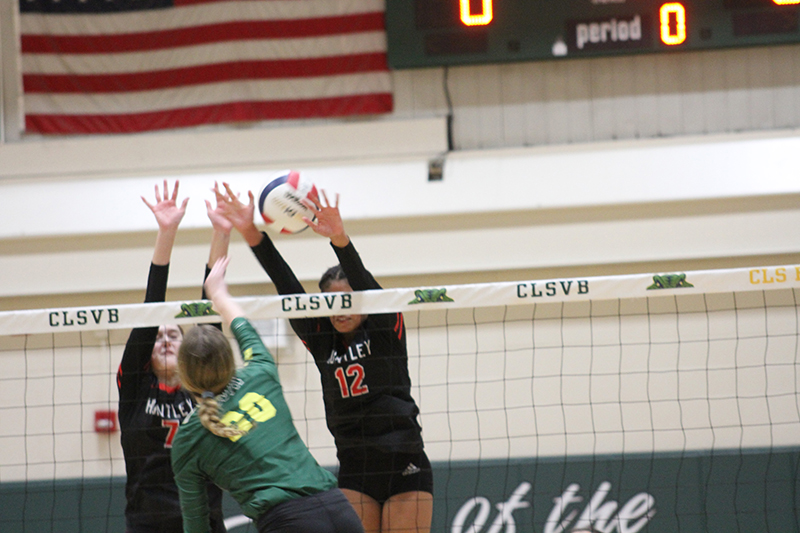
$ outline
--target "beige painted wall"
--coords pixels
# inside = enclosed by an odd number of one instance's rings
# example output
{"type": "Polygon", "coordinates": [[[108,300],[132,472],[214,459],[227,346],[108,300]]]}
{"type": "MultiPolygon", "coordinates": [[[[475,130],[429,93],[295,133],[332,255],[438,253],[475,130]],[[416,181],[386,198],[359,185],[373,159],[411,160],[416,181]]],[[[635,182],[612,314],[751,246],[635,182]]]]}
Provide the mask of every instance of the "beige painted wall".
{"type": "MultiPolygon", "coordinates": [[[[419,285],[549,277],[786,264],[799,261],[800,181],[795,158],[800,151],[800,133],[768,133],[453,153],[446,157],[443,181],[428,181],[428,161],[442,145],[442,121],[434,119],[395,124],[396,138],[406,144],[392,159],[363,156],[359,161],[299,162],[296,167],[323,189],[341,193],[341,209],[349,230],[370,269],[388,286],[419,285]]],[[[154,220],[138,196],[152,196],[154,183],[180,176],[178,170],[158,171],[170,164],[180,167],[199,147],[190,135],[174,134],[178,155],[148,158],[138,171],[113,176],[110,156],[101,175],[90,169],[67,176],[54,176],[55,161],[65,154],[44,144],[0,146],[2,166],[10,174],[26,172],[31,175],[0,180],[0,191],[6,206],[0,214],[0,309],[62,306],[92,301],[114,303],[140,300],[154,240],[154,220]]],[[[210,234],[203,199],[212,199],[210,188],[215,180],[230,181],[236,190],[258,190],[275,167],[268,158],[260,169],[194,171],[181,176],[182,193],[192,198],[173,255],[170,285],[173,297],[198,295],[210,234]]],[[[312,288],[315,280],[335,259],[326,242],[309,232],[278,238],[280,248],[301,279],[312,288]]],[[[265,276],[241,239],[235,236],[231,250],[234,259],[229,276],[238,293],[270,291],[265,276]]],[[[118,140],[85,140],[71,146],[74,166],[118,140]]]]}

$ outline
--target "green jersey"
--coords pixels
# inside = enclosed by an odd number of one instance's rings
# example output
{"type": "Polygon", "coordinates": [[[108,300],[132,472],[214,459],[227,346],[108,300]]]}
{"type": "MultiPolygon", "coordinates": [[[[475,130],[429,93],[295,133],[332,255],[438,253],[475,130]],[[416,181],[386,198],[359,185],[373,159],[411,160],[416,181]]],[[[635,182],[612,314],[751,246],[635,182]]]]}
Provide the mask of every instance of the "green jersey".
{"type": "Polygon", "coordinates": [[[337,485],[333,474],[319,466],[296,431],[280,385],[276,364],[251,324],[244,317],[233,320],[232,329],[247,365],[239,370],[223,392],[216,397],[220,407],[220,419],[224,423],[251,430],[246,435],[224,438],[215,435],[203,427],[195,411],[189,415],[179,429],[173,443],[171,456],[175,480],[179,490],[185,533],[205,533],[209,531],[206,481],[210,480],[230,493],[248,517],[255,519],[278,503],[332,489],[337,485]]]}

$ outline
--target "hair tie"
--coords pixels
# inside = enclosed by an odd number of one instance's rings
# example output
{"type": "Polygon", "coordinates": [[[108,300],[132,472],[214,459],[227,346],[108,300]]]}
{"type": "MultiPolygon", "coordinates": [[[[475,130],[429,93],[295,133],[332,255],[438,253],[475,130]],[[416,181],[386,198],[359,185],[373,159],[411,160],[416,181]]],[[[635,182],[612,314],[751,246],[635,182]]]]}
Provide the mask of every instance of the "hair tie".
{"type": "Polygon", "coordinates": [[[215,394],[211,391],[204,391],[201,396],[204,399],[213,399],[215,396],[215,394]]]}

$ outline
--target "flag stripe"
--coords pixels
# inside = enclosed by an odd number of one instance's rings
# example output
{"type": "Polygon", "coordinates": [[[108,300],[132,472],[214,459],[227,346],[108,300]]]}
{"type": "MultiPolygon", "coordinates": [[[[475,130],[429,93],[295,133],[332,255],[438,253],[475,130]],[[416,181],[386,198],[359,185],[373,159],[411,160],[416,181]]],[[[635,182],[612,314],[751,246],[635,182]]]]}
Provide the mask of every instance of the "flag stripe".
{"type": "Polygon", "coordinates": [[[109,93],[60,93],[52,94],[30,93],[27,97],[26,111],[35,114],[56,114],[64,112],[79,115],[89,115],[107,112],[111,114],[142,113],[149,111],[166,111],[170,109],[250,101],[261,99],[267,101],[283,101],[337,98],[342,96],[387,93],[391,93],[391,85],[382,73],[359,73],[350,75],[323,76],[298,80],[290,79],[226,81],[192,86],[135,92],[109,93]]]}
{"type": "Polygon", "coordinates": [[[24,13],[20,15],[21,33],[29,35],[54,35],[58,36],[77,35],[106,35],[138,33],[220,24],[241,21],[285,21],[340,17],[353,15],[377,13],[384,16],[383,0],[267,0],[231,1],[211,0],[202,5],[175,8],[88,15],[68,14],[24,13]]]}
{"type": "Polygon", "coordinates": [[[23,56],[22,69],[24,74],[73,74],[77,76],[110,73],[125,74],[192,67],[207,64],[219,64],[240,61],[245,61],[307,59],[340,56],[355,56],[378,53],[385,54],[385,34],[380,32],[353,35],[346,38],[332,37],[280,40],[262,40],[200,45],[193,47],[184,47],[167,51],[137,52],[122,54],[89,56],[81,54],[70,55],[42,54],[23,56]]]}
{"type": "Polygon", "coordinates": [[[342,56],[286,61],[244,61],[129,74],[71,75],[63,74],[29,74],[23,76],[23,85],[25,93],[113,93],[133,91],[141,91],[219,82],[226,80],[245,80],[313,77],[375,71],[386,67],[386,58],[384,54],[366,54],[358,56],[342,56]]]}
{"type": "Polygon", "coordinates": [[[69,133],[87,134],[94,133],[126,133],[150,131],[170,128],[243,121],[337,117],[358,114],[372,114],[385,113],[392,108],[392,94],[384,93],[309,100],[270,102],[256,101],[192,107],[168,111],[131,114],[112,114],[82,115],[62,114],[42,115],[34,113],[26,114],[26,129],[44,134],[69,133]]]}
{"type": "Polygon", "coordinates": [[[33,35],[22,35],[21,44],[23,53],[34,54],[111,54],[140,51],[161,50],[200,44],[270,38],[279,39],[349,34],[383,30],[383,16],[379,12],[370,14],[288,21],[262,21],[232,22],[150,32],[121,34],[83,36],[33,35]]]}

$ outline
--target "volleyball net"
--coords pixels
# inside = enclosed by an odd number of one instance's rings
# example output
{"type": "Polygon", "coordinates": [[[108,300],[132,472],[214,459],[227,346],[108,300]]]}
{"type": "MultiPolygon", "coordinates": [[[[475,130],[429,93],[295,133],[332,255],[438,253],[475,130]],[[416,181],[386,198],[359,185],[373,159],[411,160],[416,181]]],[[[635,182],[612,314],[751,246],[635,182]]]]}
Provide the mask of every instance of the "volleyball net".
{"type": "MultiPolygon", "coordinates": [[[[465,285],[358,292],[237,298],[278,361],[282,384],[299,432],[321,465],[336,468],[335,446],[326,426],[318,371],[286,320],[295,317],[403,312],[407,331],[410,370],[427,452],[434,467],[434,533],[514,532],[557,533],[592,527],[601,533],[741,531],[800,532],[800,308],[800,266],[775,267],[465,285]]],[[[123,526],[125,469],[116,424],[117,395],[115,375],[128,334],[132,327],[219,322],[208,301],[197,301],[0,312],[0,502],[2,531],[121,531],[123,526]]],[[[242,532],[253,527],[236,519],[237,509],[228,505],[229,531],[242,532]]]]}

